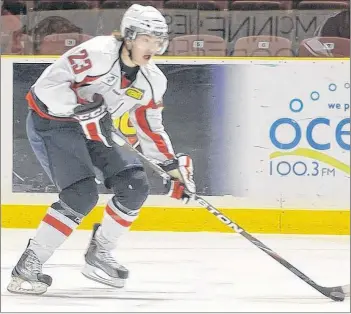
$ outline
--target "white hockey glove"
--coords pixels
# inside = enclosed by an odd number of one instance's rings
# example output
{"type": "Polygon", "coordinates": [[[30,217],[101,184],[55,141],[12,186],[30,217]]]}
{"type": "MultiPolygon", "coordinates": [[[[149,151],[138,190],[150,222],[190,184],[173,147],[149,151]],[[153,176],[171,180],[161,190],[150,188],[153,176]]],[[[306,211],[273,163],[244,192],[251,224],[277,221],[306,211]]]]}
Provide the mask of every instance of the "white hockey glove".
{"type": "Polygon", "coordinates": [[[163,162],[160,166],[173,178],[165,183],[168,190],[168,196],[177,199],[181,199],[185,204],[196,195],[196,186],[193,178],[194,170],[193,166],[193,162],[190,156],[186,154],[181,153],[176,155],[174,159],[167,160],[163,162]]]}
{"type": "Polygon", "coordinates": [[[113,142],[112,137],[113,124],[111,114],[107,111],[107,107],[101,94],[93,94],[93,101],[86,104],[80,105],[75,108],[73,118],[78,120],[88,140],[90,140],[103,142],[107,147],[112,147],[113,142]]]}

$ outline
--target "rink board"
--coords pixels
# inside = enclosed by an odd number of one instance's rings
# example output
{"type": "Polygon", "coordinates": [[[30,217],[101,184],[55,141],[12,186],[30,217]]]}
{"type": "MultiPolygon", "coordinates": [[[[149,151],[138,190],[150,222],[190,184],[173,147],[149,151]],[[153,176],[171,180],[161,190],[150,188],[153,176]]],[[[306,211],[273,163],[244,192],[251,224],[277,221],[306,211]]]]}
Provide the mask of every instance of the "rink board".
{"type": "MultiPolygon", "coordinates": [[[[172,104],[172,99],[177,98],[177,109],[169,107],[166,113],[182,111],[185,106],[191,107],[191,114],[166,123],[172,130],[170,134],[178,151],[191,151],[197,171],[197,181],[200,195],[209,195],[209,201],[249,232],[263,233],[312,234],[350,234],[350,181],[349,148],[345,150],[339,144],[345,144],[346,123],[340,125],[349,115],[349,83],[348,75],[349,59],[269,58],[215,58],[160,57],[155,61],[168,71],[170,87],[165,102],[172,104]],[[302,139],[296,148],[294,156],[274,147],[268,137],[261,139],[261,134],[266,136],[270,132],[262,129],[257,133],[251,126],[265,127],[281,117],[291,119],[295,116],[304,135],[305,122],[318,117],[330,120],[331,128],[327,128],[324,120],[317,122],[315,141],[302,139]],[[313,160],[320,161],[320,176],[315,178],[290,175],[283,177],[276,176],[280,165],[296,166],[296,172],[301,172],[300,166],[310,167],[313,160]],[[194,108],[200,104],[205,108],[209,124],[207,128],[216,134],[210,138],[208,147],[193,145],[204,145],[203,137],[198,141],[198,125],[189,123],[189,119],[202,117],[194,108]],[[278,97],[272,99],[269,89],[272,80],[254,81],[255,77],[266,77],[273,72],[286,71],[297,84],[284,86],[284,80],[276,80],[278,97]],[[331,155],[322,154],[316,155],[310,148],[304,156],[301,152],[310,143],[324,144],[325,137],[332,145],[326,152],[331,155]],[[332,103],[344,105],[344,110],[324,108],[322,103],[307,99],[318,91],[332,103]],[[304,102],[304,112],[299,112],[291,103],[289,112],[289,100],[296,96],[304,102]],[[330,80],[339,86],[337,93],[322,85],[330,80]],[[321,73],[311,86],[309,75],[319,69],[321,73]],[[268,166],[274,164],[275,176],[267,177],[268,166]],[[232,138],[226,140],[230,145],[225,146],[222,134],[233,134],[232,138]],[[340,136],[336,139],[328,137],[335,131],[331,127],[337,128],[340,136]],[[268,106],[274,112],[261,121],[268,106]],[[187,137],[181,132],[190,128],[195,133],[187,137]],[[223,112],[220,107],[218,103],[223,104],[223,112]],[[189,84],[189,80],[198,84],[189,84]],[[259,104],[257,111],[252,111],[259,104]],[[211,162],[205,163],[211,157],[211,162]],[[341,88],[345,80],[345,87],[341,88]]],[[[2,199],[1,223],[4,228],[36,228],[45,214],[48,205],[57,198],[29,148],[23,128],[23,113],[26,109],[23,94],[30,82],[26,77],[26,65],[36,63],[37,72],[41,65],[53,62],[57,56],[2,56],[1,82],[1,104],[1,117],[2,159],[1,163],[2,199]],[[25,170],[24,175],[16,170],[25,170]],[[11,129],[18,133],[10,134],[11,129]]],[[[161,194],[155,178],[151,178],[152,194],[146,202],[140,216],[131,230],[170,231],[204,231],[233,232],[204,209],[197,207],[195,202],[185,207],[161,194]]],[[[93,223],[101,219],[104,205],[110,196],[103,191],[98,205],[89,216],[85,218],[80,228],[89,230],[93,223]]]]}
{"type": "MultiPolygon", "coordinates": [[[[231,209],[225,208],[222,212],[249,232],[255,233],[284,234],[314,234],[337,235],[346,235],[350,234],[350,211],[346,210],[290,210],[255,208],[257,209],[231,209]]],[[[205,209],[197,207],[143,207],[139,217],[133,224],[131,230],[140,231],[164,231],[187,232],[234,232],[215,217],[205,209]]],[[[48,207],[44,205],[2,205],[1,224],[3,228],[36,228],[45,214],[48,207]]],[[[85,218],[79,228],[85,230],[89,230],[94,223],[101,221],[104,208],[103,206],[98,206],[85,218]]]]}

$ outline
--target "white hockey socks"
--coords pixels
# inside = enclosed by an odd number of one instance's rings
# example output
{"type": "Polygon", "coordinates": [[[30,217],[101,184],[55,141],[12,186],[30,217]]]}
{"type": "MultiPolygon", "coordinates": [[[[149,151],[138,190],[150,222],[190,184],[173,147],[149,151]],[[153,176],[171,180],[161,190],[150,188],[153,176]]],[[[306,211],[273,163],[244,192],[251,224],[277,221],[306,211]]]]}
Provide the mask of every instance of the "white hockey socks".
{"type": "Polygon", "coordinates": [[[132,223],[138,216],[140,210],[132,210],[128,209],[118,202],[119,201],[115,198],[110,199],[106,206],[100,228],[97,233],[97,240],[107,248],[114,249],[116,246],[118,238],[129,230],[132,223]]]}
{"type": "Polygon", "coordinates": [[[37,230],[35,237],[31,240],[28,248],[33,250],[37,255],[41,263],[45,263],[59,246],[60,247],[67,238],[78,226],[83,216],[73,210],[61,201],[60,202],[54,203],[48,210],[37,230]]]}

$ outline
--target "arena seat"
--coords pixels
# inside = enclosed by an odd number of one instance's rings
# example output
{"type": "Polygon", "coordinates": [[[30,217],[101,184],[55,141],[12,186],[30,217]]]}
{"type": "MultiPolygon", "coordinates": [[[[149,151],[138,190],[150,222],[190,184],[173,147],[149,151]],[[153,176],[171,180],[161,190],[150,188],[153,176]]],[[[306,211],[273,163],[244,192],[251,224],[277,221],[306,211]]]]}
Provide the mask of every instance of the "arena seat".
{"type": "Polygon", "coordinates": [[[27,13],[27,1],[21,0],[23,1],[17,0],[4,0],[0,3],[2,3],[1,10],[1,16],[5,15],[4,12],[6,11],[14,15],[26,15],[27,13]]]}
{"type": "Polygon", "coordinates": [[[7,11],[3,11],[0,20],[0,29],[1,33],[5,33],[8,34],[21,28],[22,24],[19,17],[16,15],[14,15],[7,11]]]}
{"type": "Polygon", "coordinates": [[[303,57],[350,57],[350,39],[343,38],[337,37],[316,37],[312,38],[308,38],[301,41],[299,48],[298,56],[303,57]]]}
{"type": "Polygon", "coordinates": [[[100,5],[100,8],[105,9],[125,9],[129,8],[132,4],[141,4],[145,6],[149,5],[159,9],[163,7],[163,1],[152,0],[138,1],[127,1],[123,0],[121,1],[117,1],[105,0],[107,1],[102,1],[100,5]]]}
{"type": "Polygon", "coordinates": [[[198,35],[187,35],[175,37],[170,43],[167,55],[174,56],[226,56],[227,49],[227,45],[225,40],[218,36],[202,34],[198,35]]]}
{"type": "Polygon", "coordinates": [[[234,47],[233,56],[246,56],[250,57],[255,56],[261,56],[274,57],[279,56],[290,57],[295,55],[292,49],[292,42],[285,38],[274,36],[265,36],[251,36],[239,38],[236,42],[234,47]]]}
{"type": "Polygon", "coordinates": [[[131,4],[141,4],[145,6],[152,6],[158,9],[163,8],[164,6],[164,1],[152,0],[144,0],[140,1],[134,0],[129,2],[131,2],[131,4]]]}
{"type": "Polygon", "coordinates": [[[18,16],[12,14],[8,11],[4,9],[3,9],[1,13],[2,13],[0,20],[0,45],[1,53],[4,54],[10,54],[11,52],[12,36],[13,32],[18,31],[21,27],[22,25],[20,20],[18,16]]]}
{"type": "Polygon", "coordinates": [[[35,11],[40,11],[61,10],[78,10],[91,9],[98,8],[99,6],[99,1],[97,0],[90,0],[92,1],[84,0],[80,1],[80,0],[73,1],[55,0],[39,0],[41,1],[36,1],[34,8],[35,11]]]}
{"type": "Polygon", "coordinates": [[[246,11],[273,10],[279,10],[290,9],[292,6],[292,2],[289,0],[286,1],[282,0],[232,0],[229,5],[229,10],[242,10],[246,11]]]}
{"type": "Polygon", "coordinates": [[[44,55],[60,55],[64,53],[70,49],[92,38],[92,36],[86,34],[72,33],[65,33],[61,34],[53,34],[45,36],[42,41],[39,48],[39,54],[44,55]]]}
{"type": "Polygon", "coordinates": [[[8,40],[7,47],[4,47],[4,52],[2,49],[2,53],[5,54],[28,55],[34,54],[33,53],[33,51],[34,47],[32,37],[26,34],[21,33],[20,29],[19,31],[14,32],[6,38],[4,39],[8,40]]]}
{"type": "Polygon", "coordinates": [[[302,10],[314,10],[333,9],[347,9],[351,6],[349,1],[329,0],[304,0],[300,2],[299,2],[297,6],[297,9],[302,10]]]}
{"type": "Polygon", "coordinates": [[[96,5],[98,1],[86,1],[82,0],[82,1],[78,0],[74,1],[54,0],[41,0],[36,2],[35,9],[36,11],[57,10],[71,10],[86,9],[90,9],[96,6],[96,5]]]}
{"type": "Polygon", "coordinates": [[[228,7],[226,1],[219,1],[201,0],[197,1],[185,0],[168,0],[170,1],[165,1],[164,6],[165,9],[176,9],[197,10],[195,9],[204,10],[211,10],[215,11],[222,10],[228,7]]]}

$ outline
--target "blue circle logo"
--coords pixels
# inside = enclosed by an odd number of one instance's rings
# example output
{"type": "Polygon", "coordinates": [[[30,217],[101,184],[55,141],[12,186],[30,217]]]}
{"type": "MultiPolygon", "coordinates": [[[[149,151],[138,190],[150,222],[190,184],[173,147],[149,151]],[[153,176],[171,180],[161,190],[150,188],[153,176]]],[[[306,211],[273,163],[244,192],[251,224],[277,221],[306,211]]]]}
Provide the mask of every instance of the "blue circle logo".
{"type": "Polygon", "coordinates": [[[303,107],[303,103],[301,99],[295,98],[291,100],[289,106],[290,110],[295,113],[300,112],[302,111],[303,107]]]}
{"type": "Polygon", "coordinates": [[[320,96],[319,92],[315,91],[313,91],[310,96],[313,101],[317,101],[320,97],[320,96]]]}
{"type": "Polygon", "coordinates": [[[333,92],[336,91],[337,87],[337,85],[333,83],[332,82],[329,86],[329,90],[333,92]]]}

